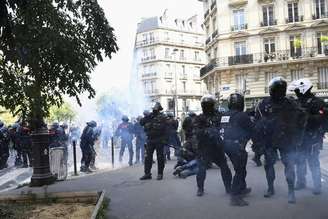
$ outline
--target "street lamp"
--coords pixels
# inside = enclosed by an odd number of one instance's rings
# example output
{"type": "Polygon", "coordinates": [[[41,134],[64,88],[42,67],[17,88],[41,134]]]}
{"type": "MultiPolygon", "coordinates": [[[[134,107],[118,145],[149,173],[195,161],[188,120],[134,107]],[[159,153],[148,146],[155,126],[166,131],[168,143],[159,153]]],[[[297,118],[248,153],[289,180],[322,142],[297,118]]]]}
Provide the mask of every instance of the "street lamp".
{"type": "Polygon", "coordinates": [[[175,78],[175,83],[174,98],[174,116],[177,117],[178,115],[178,107],[177,92],[177,73],[176,66],[177,68],[176,54],[178,51],[179,50],[175,48],[172,53],[173,57],[174,57],[173,60],[175,64],[175,74],[174,72],[175,78]]]}

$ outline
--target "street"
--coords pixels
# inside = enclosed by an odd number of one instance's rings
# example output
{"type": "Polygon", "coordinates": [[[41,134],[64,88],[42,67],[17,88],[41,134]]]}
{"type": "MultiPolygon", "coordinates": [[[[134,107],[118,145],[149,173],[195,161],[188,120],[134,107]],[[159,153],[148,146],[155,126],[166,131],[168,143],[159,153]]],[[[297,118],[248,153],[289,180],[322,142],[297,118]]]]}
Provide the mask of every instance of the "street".
{"type": "MultiPolygon", "coordinates": [[[[18,194],[31,192],[41,192],[46,189],[49,192],[82,191],[106,190],[107,197],[111,199],[108,211],[108,218],[117,219],[129,218],[138,219],[158,218],[156,219],[207,218],[280,218],[284,219],[295,218],[299,219],[312,218],[328,218],[328,210],[327,206],[328,200],[328,183],[323,176],[323,194],[319,196],[312,195],[311,188],[311,181],[309,178],[309,188],[305,190],[296,193],[297,199],[297,204],[287,204],[287,187],[282,166],[280,162],[276,165],[276,195],[271,199],[264,198],[263,194],[266,189],[266,183],[263,167],[256,167],[251,160],[248,164],[248,174],[247,178],[248,186],[252,187],[252,192],[249,196],[245,198],[251,204],[247,207],[233,207],[229,206],[229,196],[225,194],[224,188],[221,180],[218,176],[219,170],[215,168],[208,171],[205,189],[205,195],[202,197],[196,197],[196,184],[194,175],[185,180],[176,178],[172,175],[172,168],[176,162],[170,160],[165,169],[164,181],[156,181],[155,179],[148,181],[139,181],[139,177],[143,174],[143,167],[140,165],[71,179],[67,181],[57,183],[48,187],[38,188],[33,188],[25,187],[2,194],[18,194]]],[[[153,166],[153,176],[156,176],[156,165],[153,166]]]]}

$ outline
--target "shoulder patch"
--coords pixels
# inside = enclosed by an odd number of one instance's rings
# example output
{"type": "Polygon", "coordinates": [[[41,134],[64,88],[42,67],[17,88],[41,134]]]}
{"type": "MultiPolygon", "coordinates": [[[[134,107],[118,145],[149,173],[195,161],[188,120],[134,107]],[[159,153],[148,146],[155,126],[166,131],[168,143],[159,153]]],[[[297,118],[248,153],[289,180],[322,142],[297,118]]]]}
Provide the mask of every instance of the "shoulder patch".
{"type": "Polygon", "coordinates": [[[230,119],[230,116],[222,116],[221,119],[221,123],[229,123],[230,119]]]}

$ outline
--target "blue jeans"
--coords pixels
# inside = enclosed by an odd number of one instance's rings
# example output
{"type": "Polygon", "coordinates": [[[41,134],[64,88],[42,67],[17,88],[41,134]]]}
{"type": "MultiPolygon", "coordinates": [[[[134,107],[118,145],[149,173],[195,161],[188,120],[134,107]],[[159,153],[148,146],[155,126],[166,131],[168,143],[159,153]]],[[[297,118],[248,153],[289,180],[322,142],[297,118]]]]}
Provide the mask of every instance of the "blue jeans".
{"type": "Polygon", "coordinates": [[[119,156],[119,160],[121,163],[123,155],[126,147],[128,147],[129,153],[129,165],[132,165],[133,157],[133,148],[132,141],[129,141],[122,139],[120,151],[119,156]]]}

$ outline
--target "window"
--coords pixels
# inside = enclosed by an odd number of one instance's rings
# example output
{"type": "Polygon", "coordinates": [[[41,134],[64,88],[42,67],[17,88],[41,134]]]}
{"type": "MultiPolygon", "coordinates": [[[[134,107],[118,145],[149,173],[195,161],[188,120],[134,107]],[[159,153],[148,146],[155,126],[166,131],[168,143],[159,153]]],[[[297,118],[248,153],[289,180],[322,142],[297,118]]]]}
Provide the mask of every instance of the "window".
{"type": "Polygon", "coordinates": [[[150,34],[149,32],[149,38],[150,42],[154,42],[155,40],[154,35],[155,34],[151,32],[150,34]]]}
{"type": "Polygon", "coordinates": [[[328,67],[320,67],[322,68],[318,68],[318,81],[319,79],[318,89],[328,89],[328,67]]]}
{"type": "Polygon", "coordinates": [[[237,92],[241,92],[242,93],[246,91],[246,75],[242,74],[240,75],[236,75],[236,90],[237,92]]]}
{"type": "Polygon", "coordinates": [[[314,0],[315,7],[316,17],[317,19],[326,17],[326,0],[314,0]]]}
{"type": "Polygon", "coordinates": [[[183,93],[186,93],[186,81],[182,81],[183,93]]]}
{"type": "Polygon", "coordinates": [[[302,56],[302,47],[301,43],[302,45],[301,37],[299,36],[290,36],[290,56],[294,58],[298,58],[302,56]]]}
{"type": "Polygon", "coordinates": [[[146,43],[147,43],[148,39],[148,34],[144,34],[142,35],[143,37],[143,42],[146,43]]]}
{"type": "Polygon", "coordinates": [[[274,72],[265,72],[265,93],[268,93],[269,92],[268,87],[269,83],[273,78],[277,76],[278,75],[274,72]]]}
{"type": "Polygon", "coordinates": [[[292,81],[297,80],[305,77],[304,76],[303,70],[299,69],[295,70],[291,70],[291,79],[292,81]]]}
{"type": "Polygon", "coordinates": [[[148,50],[147,49],[143,49],[143,57],[146,58],[148,57],[148,50]]]}
{"type": "Polygon", "coordinates": [[[175,107],[174,108],[175,103],[174,105],[174,100],[172,99],[167,99],[167,106],[169,107],[167,107],[169,111],[173,111],[175,107]]]}
{"type": "Polygon", "coordinates": [[[194,61],[200,61],[199,55],[200,55],[199,51],[195,51],[194,54],[194,61]]]}
{"type": "Polygon", "coordinates": [[[200,67],[194,67],[193,79],[196,80],[200,80],[200,67]]]}
{"type": "Polygon", "coordinates": [[[298,2],[290,2],[292,3],[288,3],[288,21],[289,23],[294,22],[299,22],[298,6],[298,2]]]}
{"type": "Polygon", "coordinates": [[[326,37],[328,36],[328,32],[318,32],[317,35],[317,42],[318,54],[325,54],[325,52],[327,53],[328,51],[324,51],[328,49],[328,45],[326,41],[324,42],[321,41],[321,37],[325,36],[326,37]]]}
{"type": "Polygon", "coordinates": [[[185,69],[185,65],[183,65],[181,66],[182,72],[182,73],[184,76],[186,72],[185,69]]]}
{"type": "Polygon", "coordinates": [[[150,50],[150,55],[152,59],[156,58],[155,55],[155,50],[156,49],[152,48],[150,50]]]}
{"type": "Polygon", "coordinates": [[[180,60],[185,60],[185,55],[184,50],[180,50],[180,60]]]}
{"type": "Polygon", "coordinates": [[[213,49],[214,57],[215,58],[217,58],[217,51],[218,51],[217,47],[213,49]]]}
{"type": "Polygon", "coordinates": [[[234,30],[241,30],[245,29],[245,20],[244,9],[240,9],[238,10],[234,10],[233,12],[234,26],[234,30]]]}
{"type": "Polygon", "coordinates": [[[215,16],[212,20],[213,33],[217,28],[217,21],[216,23],[217,20],[215,16]]]}
{"type": "Polygon", "coordinates": [[[167,40],[171,39],[169,37],[169,32],[165,32],[164,34],[165,40],[169,41],[167,40]]]}
{"type": "Polygon", "coordinates": [[[166,76],[169,76],[170,73],[172,78],[171,65],[170,64],[166,64],[166,76]]]}
{"type": "Polygon", "coordinates": [[[165,58],[170,58],[170,48],[165,48],[165,58]]]}
{"type": "Polygon", "coordinates": [[[275,46],[275,39],[273,38],[267,38],[265,39],[264,40],[264,52],[267,54],[274,53],[276,51],[275,46]]]}
{"type": "Polygon", "coordinates": [[[273,5],[266,5],[268,6],[263,6],[262,11],[263,9],[263,26],[269,26],[274,25],[274,18],[273,9],[273,5]]]}
{"type": "Polygon", "coordinates": [[[235,48],[235,55],[237,56],[246,55],[246,42],[244,41],[240,42],[235,42],[234,46],[235,48]]]}

